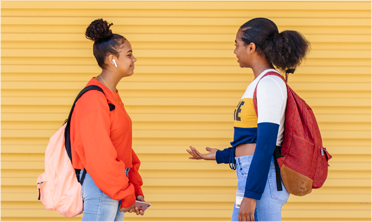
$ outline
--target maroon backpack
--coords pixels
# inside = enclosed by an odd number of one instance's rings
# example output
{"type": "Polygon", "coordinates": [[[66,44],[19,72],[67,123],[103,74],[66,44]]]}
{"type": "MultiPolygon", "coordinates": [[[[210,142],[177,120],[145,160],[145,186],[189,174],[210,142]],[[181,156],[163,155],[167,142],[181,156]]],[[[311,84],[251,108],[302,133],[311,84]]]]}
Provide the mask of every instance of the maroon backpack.
{"type": "MultiPolygon", "coordinates": [[[[277,183],[281,190],[281,185],[280,180],[282,180],[285,187],[289,193],[300,196],[306,195],[312,191],[312,188],[320,188],[324,183],[327,177],[328,171],[328,162],[332,157],[322,145],[322,141],[321,136],[315,116],[310,106],[291,89],[286,82],[283,76],[275,72],[268,72],[261,79],[269,75],[274,75],[279,77],[286,83],[287,91],[287,104],[285,114],[284,136],[281,151],[276,148],[274,155],[277,168],[277,183]],[[279,176],[279,166],[281,178],[279,176]]],[[[258,82],[253,97],[255,111],[257,115],[257,96],[256,94],[258,82]]]]}

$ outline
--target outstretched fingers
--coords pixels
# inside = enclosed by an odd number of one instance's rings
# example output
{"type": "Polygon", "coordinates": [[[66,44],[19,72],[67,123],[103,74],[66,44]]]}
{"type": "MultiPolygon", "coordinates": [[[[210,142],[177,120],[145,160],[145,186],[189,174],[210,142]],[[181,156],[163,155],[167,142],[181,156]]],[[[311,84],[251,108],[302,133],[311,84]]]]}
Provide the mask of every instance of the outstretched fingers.
{"type": "Polygon", "coordinates": [[[192,156],[188,158],[191,159],[198,159],[198,156],[192,151],[191,146],[190,147],[191,150],[187,149],[186,151],[192,156]]]}
{"type": "MultiPolygon", "coordinates": [[[[197,159],[196,156],[194,156],[193,152],[191,150],[187,149],[186,151],[192,156],[190,157],[188,158],[190,159],[197,159]]],[[[191,147],[190,146],[190,148],[191,148],[191,147]]]]}
{"type": "Polygon", "coordinates": [[[192,147],[190,147],[194,155],[195,156],[199,159],[204,159],[204,155],[199,152],[196,148],[192,147]]]}

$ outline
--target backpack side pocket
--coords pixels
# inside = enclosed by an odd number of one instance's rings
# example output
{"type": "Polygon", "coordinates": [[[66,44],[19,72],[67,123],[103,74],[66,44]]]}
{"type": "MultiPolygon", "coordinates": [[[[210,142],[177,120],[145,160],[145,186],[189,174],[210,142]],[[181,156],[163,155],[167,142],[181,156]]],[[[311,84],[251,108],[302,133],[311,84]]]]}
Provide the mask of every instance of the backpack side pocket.
{"type": "Polygon", "coordinates": [[[40,175],[39,176],[37,180],[38,199],[39,200],[44,204],[44,205],[47,210],[56,210],[55,205],[52,197],[52,193],[46,177],[46,173],[45,172],[40,175]]]}

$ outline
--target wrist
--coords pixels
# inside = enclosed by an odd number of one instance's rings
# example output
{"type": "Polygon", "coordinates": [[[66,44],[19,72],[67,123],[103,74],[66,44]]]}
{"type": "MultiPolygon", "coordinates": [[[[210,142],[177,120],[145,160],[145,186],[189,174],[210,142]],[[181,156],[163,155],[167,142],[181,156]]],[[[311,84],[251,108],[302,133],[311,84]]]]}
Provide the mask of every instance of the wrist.
{"type": "Polygon", "coordinates": [[[244,197],[243,199],[247,199],[245,200],[252,203],[255,203],[257,200],[256,199],[244,197]]]}

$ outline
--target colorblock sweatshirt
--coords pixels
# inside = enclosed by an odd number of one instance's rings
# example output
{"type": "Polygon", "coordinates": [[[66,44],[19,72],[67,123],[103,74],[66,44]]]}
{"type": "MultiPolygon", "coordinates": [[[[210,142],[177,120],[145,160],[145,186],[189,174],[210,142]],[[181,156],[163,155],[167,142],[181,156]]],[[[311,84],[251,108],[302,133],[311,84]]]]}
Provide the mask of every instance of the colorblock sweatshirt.
{"type": "Polygon", "coordinates": [[[122,200],[121,206],[124,208],[130,207],[135,201],[137,195],[143,195],[141,187],[143,183],[139,171],[140,161],[132,148],[132,121],[126,111],[118,93],[114,93],[101,83],[94,78],[92,78],[87,85],[96,85],[102,88],[105,94],[95,90],[88,91],[77,101],[71,119],[71,135],[72,161],[74,169],[86,169],[93,179],[98,188],[113,199],[118,200],[122,200]],[[108,103],[115,105],[115,109],[110,111],[108,103]],[[129,174],[129,178],[126,177],[125,168],[130,168],[129,174]]]}
{"type": "Polygon", "coordinates": [[[236,108],[234,114],[234,139],[231,143],[232,147],[221,151],[217,151],[216,156],[217,163],[230,163],[234,160],[235,148],[239,145],[243,144],[256,143],[256,147],[250,168],[248,174],[244,197],[255,199],[260,199],[264,190],[268,178],[268,174],[271,160],[276,146],[280,146],[283,140],[285,113],[287,98],[287,94],[286,85],[280,77],[274,76],[267,76],[260,80],[267,72],[278,72],[273,69],[268,69],[261,73],[247,88],[236,108]],[[257,115],[254,109],[253,96],[257,85],[257,115]]]}

